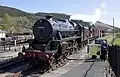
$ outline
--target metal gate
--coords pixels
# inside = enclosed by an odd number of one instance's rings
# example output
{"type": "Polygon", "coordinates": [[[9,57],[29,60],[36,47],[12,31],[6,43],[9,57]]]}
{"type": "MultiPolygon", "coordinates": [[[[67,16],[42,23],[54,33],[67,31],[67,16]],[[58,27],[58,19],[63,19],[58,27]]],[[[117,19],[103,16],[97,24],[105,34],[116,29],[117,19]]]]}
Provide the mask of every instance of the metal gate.
{"type": "Polygon", "coordinates": [[[112,69],[112,70],[116,76],[116,77],[120,77],[120,46],[114,45],[115,46],[111,45],[113,46],[109,46],[108,55],[108,60],[110,65],[112,69]]]}

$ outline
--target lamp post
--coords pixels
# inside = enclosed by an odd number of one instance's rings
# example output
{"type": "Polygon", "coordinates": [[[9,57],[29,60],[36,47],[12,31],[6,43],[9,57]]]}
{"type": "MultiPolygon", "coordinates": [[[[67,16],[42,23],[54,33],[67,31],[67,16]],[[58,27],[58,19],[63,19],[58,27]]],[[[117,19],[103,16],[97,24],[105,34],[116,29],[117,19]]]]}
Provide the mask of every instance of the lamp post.
{"type": "Polygon", "coordinates": [[[114,38],[114,16],[113,18],[113,40],[114,38]]]}
{"type": "Polygon", "coordinates": [[[15,53],[16,51],[16,38],[14,41],[15,49],[15,53]]]}

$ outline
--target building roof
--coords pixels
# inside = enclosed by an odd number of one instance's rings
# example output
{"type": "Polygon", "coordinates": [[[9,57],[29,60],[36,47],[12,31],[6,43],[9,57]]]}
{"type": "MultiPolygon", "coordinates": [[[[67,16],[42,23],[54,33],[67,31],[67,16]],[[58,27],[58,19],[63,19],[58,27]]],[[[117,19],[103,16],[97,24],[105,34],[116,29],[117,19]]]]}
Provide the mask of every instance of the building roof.
{"type": "Polygon", "coordinates": [[[0,29],[0,33],[8,33],[5,31],[0,29]]]}
{"type": "Polygon", "coordinates": [[[109,28],[109,29],[113,29],[112,25],[107,24],[99,21],[98,21],[94,24],[98,25],[109,28]]]}
{"type": "Polygon", "coordinates": [[[95,24],[95,27],[102,30],[106,32],[108,31],[112,31],[113,27],[112,26],[99,21],[98,20],[95,24]]]}
{"type": "Polygon", "coordinates": [[[1,18],[0,16],[0,20],[4,20],[1,18]]]}

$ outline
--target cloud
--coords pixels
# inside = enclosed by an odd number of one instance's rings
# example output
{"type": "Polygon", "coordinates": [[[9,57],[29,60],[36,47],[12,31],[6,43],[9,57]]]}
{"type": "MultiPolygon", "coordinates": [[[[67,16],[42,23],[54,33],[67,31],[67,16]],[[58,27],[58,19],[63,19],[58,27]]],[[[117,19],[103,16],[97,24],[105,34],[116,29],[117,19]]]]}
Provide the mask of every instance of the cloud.
{"type": "Polygon", "coordinates": [[[81,20],[94,23],[98,20],[99,20],[101,16],[107,13],[106,9],[105,11],[106,5],[103,1],[103,3],[101,3],[100,8],[96,8],[94,13],[92,15],[80,14],[76,14],[71,16],[70,19],[81,20]]]}

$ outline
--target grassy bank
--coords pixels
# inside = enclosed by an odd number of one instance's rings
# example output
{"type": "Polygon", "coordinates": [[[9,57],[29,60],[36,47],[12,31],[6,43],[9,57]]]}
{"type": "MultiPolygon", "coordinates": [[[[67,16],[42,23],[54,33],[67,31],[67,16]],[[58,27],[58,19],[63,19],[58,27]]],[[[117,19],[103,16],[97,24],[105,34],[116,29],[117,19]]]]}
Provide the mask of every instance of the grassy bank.
{"type": "MultiPolygon", "coordinates": [[[[90,58],[92,55],[96,55],[96,54],[98,50],[98,46],[96,45],[94,46],[92,46],[90,50],[90,58]]],[[[111,35],[103,37],[103,39],[106,39],[109,44],[110,44],[112,40],[112,36],[111,35]]]]}
{"type": "Polygon", "coordinates": [[[116,38],[114,42],[113,41],[113,45],[120,45],[120,38],[116,38]]]}
{"type": "Polygon", "coordinates": [[[106,39],[108,44],[110,44],[112,40],[112,36],[111,35],[103,37],[103,39],[106,39]]]}
{"type": "Polygon", "coordinates": [[[113,45],[120,45],[120,33],[119,32],[115,34],[115,39],[113,43],[113,45]]]}
{"type": "Polygon", "coordinates": [[[98,46],[95,46],[91,48],[90,52],[90,56],[95,55],[96,55],[96,54],[98,50],[98,46]]]}

